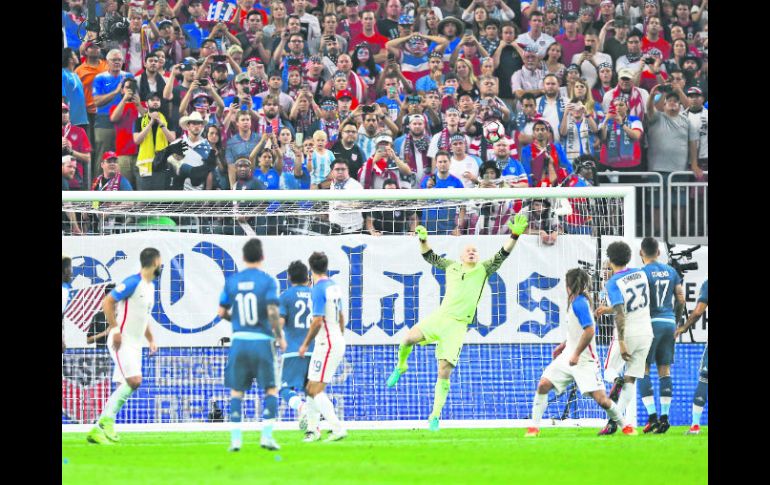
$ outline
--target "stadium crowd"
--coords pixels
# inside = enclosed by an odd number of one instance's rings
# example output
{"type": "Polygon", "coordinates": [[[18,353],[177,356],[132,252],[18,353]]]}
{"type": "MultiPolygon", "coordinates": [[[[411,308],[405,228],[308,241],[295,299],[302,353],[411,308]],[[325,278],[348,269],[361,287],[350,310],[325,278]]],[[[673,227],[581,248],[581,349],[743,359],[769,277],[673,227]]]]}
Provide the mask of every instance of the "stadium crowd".
{"type": "MultiPolygon", "coordinates": [[[[708,0],[335,0],[300,0],[263,2],[252,0],[99,0],[96,5],[99,33],[88,27],[86,0],[62,1],[62,190],[165,190],[290,189],[530,187],[598,185],[597,171],[670,173],[690,169],[700,181],[708,167],[708,0]]],[[[473,209],[446,227],[434,227],[432,232],[458,233],[473,225],[473,209]]],[[[488,230],[505,229],[504,219],[521,209],[512,202],[488,230]]],[[[361,219],[353,229],[376,233],[384,228],[361,219]]],[[[417,218],[404,213],[405,231],[413,230],[417,218]]],[[[547,214],[532,224],[552,226],[547,214]]],[[[580,233],[581,220],[565,223],[580,233]]],[[[81,232],[70,213],[71,232],[81,232]]]]}

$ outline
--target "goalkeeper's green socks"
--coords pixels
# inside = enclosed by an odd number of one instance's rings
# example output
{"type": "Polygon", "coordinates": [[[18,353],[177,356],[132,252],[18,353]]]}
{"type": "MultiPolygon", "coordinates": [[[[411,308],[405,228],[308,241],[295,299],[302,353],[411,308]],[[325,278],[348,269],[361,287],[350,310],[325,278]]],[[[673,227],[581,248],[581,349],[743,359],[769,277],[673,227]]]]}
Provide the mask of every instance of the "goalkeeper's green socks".
{"type": "Polygon", "coordinates": [[[449,379],[444,379],[438,378],[435,387],[435,392],[433,409],[430,417],[439,417],[446,401],[450,386],[450,382],[449,379]]]}
{"type": "Polygon", "coordinates": [[[109,398],[105,406],[102,416],[113,419],[115,418],[117,414],[126,402],[134,390],[127,383],[122,383],[112,394],[109,398]]]}
{"type": "Polygon", "coordinates": [[[406,371],[407,367],[406,362],[413,349],[414,345],[400,344],[398,352],[398,361],[397,368],[402,372],[406,371]]]}

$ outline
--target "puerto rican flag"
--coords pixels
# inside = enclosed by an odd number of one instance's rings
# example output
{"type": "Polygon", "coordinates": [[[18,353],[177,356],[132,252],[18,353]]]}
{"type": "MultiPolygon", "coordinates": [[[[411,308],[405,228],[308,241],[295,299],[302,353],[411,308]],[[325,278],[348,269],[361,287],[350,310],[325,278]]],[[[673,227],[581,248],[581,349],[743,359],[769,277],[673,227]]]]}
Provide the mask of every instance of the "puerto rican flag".
{"type": "Polygon", "coordinates": [[[100,308],[104,297],[105,289],[109,282],[94,285],[78,290],[71,296],[70,301],[64,313],[65,320],[73,324],[83,332],[87,331],[94,315],[100,308]]]}

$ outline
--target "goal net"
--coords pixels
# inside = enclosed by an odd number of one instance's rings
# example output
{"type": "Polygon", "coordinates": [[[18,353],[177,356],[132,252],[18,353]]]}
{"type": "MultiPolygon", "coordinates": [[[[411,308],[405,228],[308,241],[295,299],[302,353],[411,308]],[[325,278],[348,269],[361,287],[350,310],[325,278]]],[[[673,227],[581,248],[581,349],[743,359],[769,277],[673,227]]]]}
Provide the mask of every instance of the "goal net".
{"type": "MultiPolygon", "coordinates": [[[[531,403],[539,378],[550,361],[553,348],[565,338],[559,325],[567,320],[565,272],[579,266],[592,274],[594,306],[600,296],[603,240],[634,235],[634,188],[624,187],[583,188],[277,191],[147,192],[62,192],[62,250],[74,261],[71,301],[65,312],[66,349],[62,362],[62,426],[90,424],[97,418],[115,384],[111,382],[113,367],[102,331],[106,328],[99,304],[111,282],[118,283],[139,269],[139,254],[144,247],[159,248],[163,262],[162,275],[157,279],[151,326],[160,350],[153,355],[143,348],[143,383],[117,416],[117,423],[158,428],[179,426],[212,427],[228,418],[229,392],[223,385],[231,326],[217,317],[218,300],[226,277],[242,269],[241,248],[249,237],[260,236],[265,252],[264,270],[278,278],[280,292],[288,288],[287,267],[294,260],[306,261],[313,251],[324,251],[329,258],[330,277],[343,287],[347,347],[343,362],[327,389],[341,419],[366,426],[405,427],[426,420],[432,405],[437,369],[433,345],[416,346],[409,362],[409,370],[392,390],[384,384],[397,359],[397,346],[408,329],[437,309],[445,292],[444,272],[423,261],[413,230],[420,223],[429,230],[429,243],[435,252],[457,261],[465,244],[475,244],[482,260],[493,256],[508,236],[507,220],[523,210],[531,224],[499,271],[488,279],[480,299],[477,314],[468,331],[441,420],[448,426],[526,426],[531,416],[531,403]]],[[[543,423],[598,425],[606,416],[589,396],[581,396],[573,386],[557,397],[552,392],[543,423]]],[[[262,391],[254,386],[243,401],[244,421],[259,422],[262,391]]],[[[613,323],[604,319],[596,325],[600,359],[605,358],[613,323]]],[[[280,421],[294,421],[294,412],[281,402],[280,421]]]]}

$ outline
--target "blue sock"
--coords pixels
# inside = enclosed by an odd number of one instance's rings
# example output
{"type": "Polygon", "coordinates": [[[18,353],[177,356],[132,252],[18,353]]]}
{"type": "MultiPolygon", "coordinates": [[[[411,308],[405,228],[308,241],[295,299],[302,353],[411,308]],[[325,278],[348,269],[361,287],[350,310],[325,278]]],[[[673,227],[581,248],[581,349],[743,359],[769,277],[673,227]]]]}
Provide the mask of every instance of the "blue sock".
{"type": "Polygon", "coordinates": [[[263,419],[262,436],[266,438],[272,438],[272,431],[274,422],[277,415],[278,403],[278,399],[276,396],[266,395],[263,402],[263,411],[262,415],[263,419]]]}
{"type": "Polygon", "coordinates": [[[668,415],[670,408],[673,392],[672,376],[666,376],[659,379],[660,392],[661,408],[661,415],[668,415]]]}
{"type": "Polygon", "coordinates": [[[279,390],[279,395],[282,401],[286,402],[288,404],[291,398],[297,396],[297,392],[293,389],[288,387],[284,387],[279,390]]]}
{"type": "Polygon", "coordinates": [[[242,419],[241,413],[242,403],[242,399],[235,397],[231,397],[230,408],[230,422],[232,423],[231,436],[231,441],[240,443],[242,438],[241,439],[241,434],[240,423],[242,419]]]}
{"type": "Polygon", "coordinates": [[[648,415],[656,414],[656,408],[655,406],[653,390],[649,374],[646,374],[643,378],[638,380],[638,391],[641,397],[643,403],[647,411],[648,415]]]}

